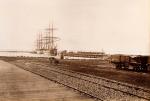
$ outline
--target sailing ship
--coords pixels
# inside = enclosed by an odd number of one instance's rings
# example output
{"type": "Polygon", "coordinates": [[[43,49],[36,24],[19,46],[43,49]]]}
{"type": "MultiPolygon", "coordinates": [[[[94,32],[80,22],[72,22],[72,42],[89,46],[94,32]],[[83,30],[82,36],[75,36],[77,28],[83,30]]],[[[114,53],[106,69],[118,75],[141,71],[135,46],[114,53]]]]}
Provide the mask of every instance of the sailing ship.
{"type": "Polygon", "coordinates": [[[59,39],[58,37],[54,36],[54,31],[57,30],[57,29],[53,27],[53,24],[49,24],[49,27],[45,29],[44,28],[44,32],[40,32],[39,31],[38,36],[36,44],[37,43],[36,47],[37,45],[36,50],[36,52],[39,54],[46,54],[54,56],[58,55],[57,54],[57,46],[56,41],[60,40],[59,39]]]}

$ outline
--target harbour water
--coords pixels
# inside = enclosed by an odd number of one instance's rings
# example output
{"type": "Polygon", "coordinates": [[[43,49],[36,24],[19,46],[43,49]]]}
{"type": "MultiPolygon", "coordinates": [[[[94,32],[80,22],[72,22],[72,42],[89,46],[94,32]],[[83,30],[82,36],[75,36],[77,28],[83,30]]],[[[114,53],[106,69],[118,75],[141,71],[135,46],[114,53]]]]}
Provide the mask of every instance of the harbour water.
{"type": "Polygon", "coordinates": [[[21,56],[30,57],[48,57],[50,55],[44,54],[37,54],[29,52],[7,52],[1,51],[0,54],[0,56],[4,56],[13,57],[21,56]]]}

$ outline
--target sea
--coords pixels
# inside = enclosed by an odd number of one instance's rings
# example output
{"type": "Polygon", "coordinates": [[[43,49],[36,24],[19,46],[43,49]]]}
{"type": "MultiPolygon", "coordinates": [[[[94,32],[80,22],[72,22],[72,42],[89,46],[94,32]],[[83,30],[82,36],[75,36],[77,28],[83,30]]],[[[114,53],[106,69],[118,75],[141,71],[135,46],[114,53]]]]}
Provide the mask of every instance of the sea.
{"type": "Polygon", "coordinates": [[[49,57],[49,55],[47,54],[39,54],[28,52],[21,52],[9,51],[11,52],[0,51],[0,56],[14,57],[22,56],[27,57],[49,57]]]}

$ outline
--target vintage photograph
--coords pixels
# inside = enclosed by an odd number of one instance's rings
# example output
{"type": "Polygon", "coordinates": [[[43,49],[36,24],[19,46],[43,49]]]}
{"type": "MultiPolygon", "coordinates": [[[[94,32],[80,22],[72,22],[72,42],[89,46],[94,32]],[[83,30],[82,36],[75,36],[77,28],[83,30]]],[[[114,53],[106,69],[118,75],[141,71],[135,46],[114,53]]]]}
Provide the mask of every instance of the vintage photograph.
{"type": "Polygon", "coordinates": [[[0,0],[0,101],[150,101],[150,0],[0,0]]]}

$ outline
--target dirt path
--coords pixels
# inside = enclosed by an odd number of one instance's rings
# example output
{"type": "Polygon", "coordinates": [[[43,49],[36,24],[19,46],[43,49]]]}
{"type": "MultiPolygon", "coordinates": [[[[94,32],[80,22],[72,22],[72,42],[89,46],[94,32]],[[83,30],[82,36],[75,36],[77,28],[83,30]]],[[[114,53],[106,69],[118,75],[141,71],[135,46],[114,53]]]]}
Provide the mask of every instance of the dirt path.
{"type": "Polygon", "coordinates": [[[81,95],[77,92],[73,91],[73,90],[60,85],[36,75],[21,69],[13,65],[3,61],[0,61],[0,101],[94,101],[94,100],[86,96],[81,95]]]}

